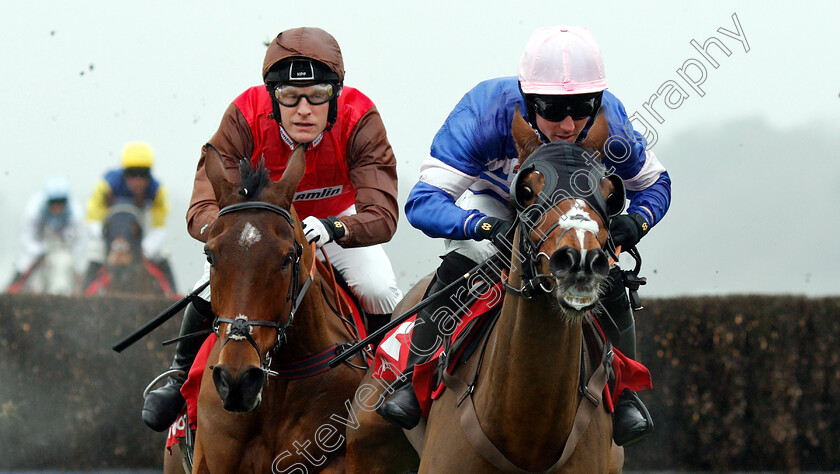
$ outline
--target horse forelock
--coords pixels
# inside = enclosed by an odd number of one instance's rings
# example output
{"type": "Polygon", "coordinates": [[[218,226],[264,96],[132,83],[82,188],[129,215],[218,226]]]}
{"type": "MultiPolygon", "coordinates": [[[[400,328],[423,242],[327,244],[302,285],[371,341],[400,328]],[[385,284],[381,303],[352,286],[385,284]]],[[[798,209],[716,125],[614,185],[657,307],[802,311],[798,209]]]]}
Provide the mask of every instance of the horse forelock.
{"type": "Polygon", "coordinates": [[[271,181],[269,171],[265,168],[264,159],[261,159],[256,169],[252,166],[250,160],[242,159],[240,162],[239,167],[241,182],[240,194],[247,200],[257,200],[271,181]]]}

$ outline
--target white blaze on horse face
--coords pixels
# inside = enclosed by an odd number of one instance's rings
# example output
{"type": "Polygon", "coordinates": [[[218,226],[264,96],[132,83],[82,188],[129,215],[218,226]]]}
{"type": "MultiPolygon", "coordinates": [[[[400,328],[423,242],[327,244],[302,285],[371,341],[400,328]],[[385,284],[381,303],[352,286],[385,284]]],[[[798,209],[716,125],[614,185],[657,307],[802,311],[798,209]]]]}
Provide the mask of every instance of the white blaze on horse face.
{"type": "Polygon", "coordinates": [[[255,226],[248,222],[243,229],[239,239],[239,244],[242,249],[247,251],[250,247],[261,239],[261,235],[255,226]]]}
{"type": "MultiPolygon", "coordinates": [[[[559,226],[565,230],[574,229],[580,246],[581,262],[585,261],[587,251],[584,244],[587,231],[598,237],[599,227],[596,221],[592,219],[589,213],[585,208],[586,203],[580,199],[575,199],[574,205],[563,215],[559,218],[559,226]]],[[[557,288],[557,297],[562,299],[567,305],[579,311],[593,304],[597,297],[597,293],[595,290],[581,293],[573,289],[561,292],[559,285],[557,288]]]]}
{"type": "Polygon", "coordinates": [[[590,232],[597,236],[599,229],[597,222],[592,219],[590,215],[585,209],[585,202],[580,199],[576,199],[574,205],[563,215],[559,218],[559,226],[564,229],[575,229],[579,242],[582,253],[582,258],[585,257],[584,241],[586,232],[590,232]]]}

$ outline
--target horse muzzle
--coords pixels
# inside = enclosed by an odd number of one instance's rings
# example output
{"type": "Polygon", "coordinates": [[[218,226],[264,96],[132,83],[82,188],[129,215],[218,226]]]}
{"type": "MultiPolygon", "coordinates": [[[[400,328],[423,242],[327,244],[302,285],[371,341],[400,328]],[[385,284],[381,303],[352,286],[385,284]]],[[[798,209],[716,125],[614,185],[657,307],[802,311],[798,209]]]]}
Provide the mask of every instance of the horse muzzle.
{"type": "Polygon", "coordinates": [[[549,269],[551,273],[560,278],[564,278],[572,275],[581,273],[586,277],[597,277],[606,278],[609,273],[609,259],[605,251],[599,248],[581,251],[575,248],[567,246],[564,246],[552,253],[549,259],[549,269]]]}
{"type": "Polygon", "coordinates": [[[562,307],[572,312],[579,313],[591,310],[598,303],[598,289],[601,283],[609,275],[609,259],[606,253],[602,249],[598,248],[581,251],[572,247],[564,246],[554,252],[549,258],[549,270],[556,280],[555,295],[562,307]]]}
{"type": "Polygon", "coordinates": [[[241,413],[253,411],[259,406],[261,399],[261,391],[265,381],[265,373],[260,367],[250,366],[235,376],[227,366],[218,365],[213,368],[213,379],[215,387],[223,406],[226,411],[241,413]]]}

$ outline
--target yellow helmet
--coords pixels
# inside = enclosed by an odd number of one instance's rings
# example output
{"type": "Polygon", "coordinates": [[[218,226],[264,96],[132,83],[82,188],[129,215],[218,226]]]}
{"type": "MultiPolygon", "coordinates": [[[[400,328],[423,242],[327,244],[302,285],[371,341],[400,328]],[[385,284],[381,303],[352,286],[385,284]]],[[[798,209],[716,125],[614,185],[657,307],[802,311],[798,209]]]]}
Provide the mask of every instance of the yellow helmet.
{"type": "Polygon", "coordinates": [[[132,142],[125,145],[122,154],[122,164],[123,168],[134,168],[138,167],[143,168],[151,168],[152,166],[154,157],[153,152],[149,145],[141,142],[132,142]]]}

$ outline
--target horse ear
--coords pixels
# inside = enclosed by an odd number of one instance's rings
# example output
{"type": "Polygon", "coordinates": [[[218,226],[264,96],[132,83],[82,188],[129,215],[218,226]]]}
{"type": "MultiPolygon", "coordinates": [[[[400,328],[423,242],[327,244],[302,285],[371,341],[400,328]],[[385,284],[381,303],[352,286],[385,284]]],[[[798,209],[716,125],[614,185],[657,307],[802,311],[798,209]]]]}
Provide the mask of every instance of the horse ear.
{"type": "Polygon", "coordinates": [[[519,157],[519,162],[523,163],[527,157],[542,145],[539,137],[522,116],[518,102],[515,107],[515,111],[511,126],[512,133],[515,142],[519,157]]]}
{"type": "Polygon", "coordinates": [[[208,143],[204,146],[205,164],[205,172],[213,188],[219,208],[225,207],[230,201],[232,197],[236,192],[232,183],[228,181],[223,159],[219,151],[212,144],[208,143]]]}
{"type": "Polygon", "coordinates": [[[287,165],[281,178],[273,185],[272,189],[278,193],[280,201],[279,206],[289,208],[297,188],[305,172],[305,144],[301,144],[296,147],[289,158],[287,165]]]}
{"type": "Polygon", "coordinates": [[[600,190],[605,202],[608,216],[610,218],[617,216],[623,211],[626,201],[626,193],[623,180],[617,175],[611,174],[601,179],[600,184],[600,190]]]}
{"type": "Polygon", "coordinates": [[[609,130],[603,107],[601,107],[596,115],[595,119],[587,134],[586,138],[580,142],[580,145],[593,151],[600,155],[601,151],[609,137],[609,130]]]}

